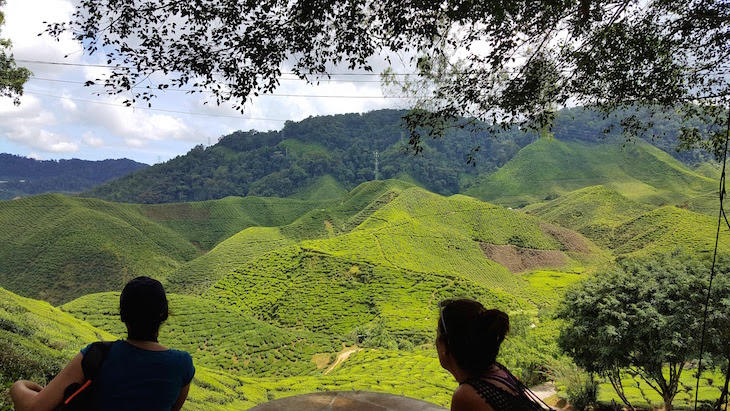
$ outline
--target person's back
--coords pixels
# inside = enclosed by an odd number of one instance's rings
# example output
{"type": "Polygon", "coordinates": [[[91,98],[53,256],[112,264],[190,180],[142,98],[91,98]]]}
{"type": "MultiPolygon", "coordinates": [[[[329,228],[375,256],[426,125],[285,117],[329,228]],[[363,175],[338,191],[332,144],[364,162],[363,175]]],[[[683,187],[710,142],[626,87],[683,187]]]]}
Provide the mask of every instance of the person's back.
{"type": "MultiPolygon", "coordinates": [[[[97,409],[110,411],[131,409],[155,411],[160,410],[169,411],[177,400],[182,388],[190,383],[195,372],[191,356],[186,352],[170,349],[146,349],[135,346],[126,341],[118,341],[112,344],[97,378],[94,382],[94,401],[97,409]]],[[[90,346],[80,351],[85,355],[90,346]]]]}
{"type": "Polygon", "coordinates": [[[97,410],[176,411],[181,409],[187,397],[195,370],[189,353],[169,349],[158,343],[159,326],[168,319],[168,303],[164,289],[159,281],[146,277],[138,277],[127,283],[120,296],[120,317],[127,327],[128,339],[111,344],[106,355],[101,355],[99,350],[90,351],[93,344],[85,347],[45,388],[31,381],[19,380],[10,387],[10,395],[17,411],[52,411],[66,399],[68,388],[74,391],[79,387],[84,390],[91,384],[90,398],[97,410]],[[86,367],[85,359],[94,366],[86,367]],[[97,360],[104,357],[101,367],[97,360]]]}

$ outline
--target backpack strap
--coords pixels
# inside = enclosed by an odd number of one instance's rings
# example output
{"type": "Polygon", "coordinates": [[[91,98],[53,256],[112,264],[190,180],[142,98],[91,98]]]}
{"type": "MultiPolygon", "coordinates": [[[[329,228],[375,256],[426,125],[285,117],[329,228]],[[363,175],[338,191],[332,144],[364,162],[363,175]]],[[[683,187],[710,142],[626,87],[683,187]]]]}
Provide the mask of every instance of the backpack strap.
{"type": "Polygon", "coordinates": [[[64,401],[53,411],[62,411],[66,409],[74,398],[82,393],[90,386],[92,382],[98,375],[100,371],[113,342],[96,342],[91,344],[85,355],[83,356],[81,365],[84,376],[84,384],[74,383],[69,385],[64,392],[64,401]]]}
{"type": "Polygon", "coordinates": [[[93,380],[97,377],[100,370],[113,343],[114,342],[94,342],[89,348],[83,358],[81,363],[85,381],[93,380]]]}

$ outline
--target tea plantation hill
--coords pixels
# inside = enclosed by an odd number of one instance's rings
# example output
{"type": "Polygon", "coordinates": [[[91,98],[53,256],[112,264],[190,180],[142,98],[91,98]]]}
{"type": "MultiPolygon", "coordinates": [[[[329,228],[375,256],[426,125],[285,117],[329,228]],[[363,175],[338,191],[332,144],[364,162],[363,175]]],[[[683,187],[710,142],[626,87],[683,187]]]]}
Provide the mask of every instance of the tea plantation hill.
{"type": "MultiPolygon", "coordinates": [[[[602,186],[595,186],[570,193],[548,202],[525,207],[524,212],[565,227],[578,231],[617,256],[640,256],[658,252],[667,252],[678,246],[694,254],[709,254],[713,250],[717,222],[716,218],[672,206],[654,207],[632,201],[613,190],[602,186]]],[[[721,237],[719,245],[720,250],[730,251],[730,243],[721,237]]]]}
{"type": "MultiPolygon", "coordinates": [[[[432,332],[433,327],[426,319],[438,300],[454,295],[470,296],[484,300],[487,304],[513,309],[536,309],[535,301],[543,302],[542,290],[533,289],[529,282],[489,259],[484,250],[484,245],[522,250],[525,254],[517,253],[516,260],[525,255],[533,257],[527,264],[530,270],[547,267],[555,269],[581,269],[585,264],[602,260],[601,252],[590,241],[571,231],[547,224],[529,216],[463,196],[443,197],[418,188],[408,188],[376,211],[361,224],[348,233],[325,239],[304,241],[270,252],[237,267],[213,285],[207,295],[223,305],[237,306],[245,313],[278,325],[340,335],[353,333],[368,335],[368,330],[381,327],[388,337],[377,336],[391,342],[393,346],[422,344],[432,332]]],[[[193,294],[201,291],[193,286],[193,294]]]]}
{"type": "Polygon", "coordinates": [[[95,161],[89,161],[76,159],[64,160],[38,160],[10,154],[0,153],[0,200],[11,199],[17,196],[26,196],[52,192],[74,193],[88,190],[97,185],[149,166],[127,159],[95,161]]]}
{"type": "Polygon", "coordinates": [[[585,188],[574,191],[547,202],[528,205],[522,210],[527,214],[534,215],[542,219],[579,232],[603,247],[609,247],[613,240],[613,232],[616,227],[653,209],[654,207],[631,200],[608,187],[599,185],[585,188]]]}
{"type": "Polygon", "coordinates": [[[690,169],[666,153],[641,140],[626,144],[609,138],[602,142],[571,141],[543,138],[522,149],[511,161],[494,173],[481,176],[465,193],[482,200],[513,207],[518,207],[555,198],[581,188],[597,185],[603,185],[636,202],[654,205],[672,204],[682,205],[693,199],[707,199],[707,194],[717,190],[717,182],[690,169]]]}
{"type": "MultiPolygon", "coordinates": [[[[325,202],[317,203],[321,208],[312,209],[290,223],[274,227],[251,226],[228,238],[206,254],[178,268],[168,277],[168,287],[171,291],[195,294],[204,291],[224,275],[240,265],[244,262],[259,256],[266,252],[294,244],[298,241],[306,239],[327,238],[350,231],[378,209],[399,195],[401,191],[413,185],[397,180],[380,180],[361,184],[338,202],[325,202]]],[[[319,187],[332,187],[331,180],[327,181],[319,187]]],[[[209,228],[209,222],[203,222],[200,229],[209,228]]],[[[157,205],[149,207],[158,207],[165,208],[170,205],[157,205]]],[[[273,203],[279,199],[269,198],[273,203]]]]}
{"type": "Polygon", "coordinates": [[[0,241],[4,246],[0,248],[0,286],[29,297],[38,298],[57,304],[94,292],[119,290],[126,281],[142,274],[164,280],[167,275],[183,264],[194,259],[221,241],[250,226],[285,225],[313,208],[322,206],[322,202],[273,198],[228,198],[209,202],[144,206],[140,205],[111,203],[99,200],[70,197],[58,194],[48,194],[17,200],[0,201],[0,241]]]}
{"type": "Polygon", "coordinates": [[[199,255],[198,249],[177,233],[144,217],[139,206],[109,203],[93,199],[80,199],[57,194],[47,194],[34,197],[0,202],[0,275],[0,286],[26,296],[43,299],[56,304],[90,293],[120,288],[127,281],[139,275],[148,275],[161,278],[185,261],[191,260],[199,255]]]}

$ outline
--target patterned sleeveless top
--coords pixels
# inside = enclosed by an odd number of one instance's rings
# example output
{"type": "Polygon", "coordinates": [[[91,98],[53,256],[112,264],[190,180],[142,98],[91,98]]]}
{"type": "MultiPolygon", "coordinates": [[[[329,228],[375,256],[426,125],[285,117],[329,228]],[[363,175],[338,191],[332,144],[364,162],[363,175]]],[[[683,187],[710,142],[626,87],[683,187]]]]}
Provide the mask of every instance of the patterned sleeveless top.
{"type": "Polygon", "coordinates": [[[544,411],[550,407],[544,408],[540,399],[513,376],[502,366],[498,364],[498,367],[503,370],[505,375],[491,375],[483,379],[470,379],[461,383],[471,385],[477,392],[491,407],[495,411],[544,411]],[[497,381],[512,389],[517,395],[510,392],[488,381],[490,380],[497,381]]]}

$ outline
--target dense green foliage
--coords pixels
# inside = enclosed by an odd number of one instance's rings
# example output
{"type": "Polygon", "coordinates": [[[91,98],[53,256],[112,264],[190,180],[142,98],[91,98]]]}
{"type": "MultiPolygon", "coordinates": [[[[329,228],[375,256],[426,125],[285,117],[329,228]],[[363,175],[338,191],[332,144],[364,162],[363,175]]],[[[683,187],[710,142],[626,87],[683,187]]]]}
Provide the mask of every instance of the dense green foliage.
{"type": "Polygon", "coordinates": [[[160,203],[217,199],[229,196],[271,196],[318,200],[336,199],[363,182],[375,180],[375,150],[379,154],[378,179],[404,179],[440,194],[468,193],[482,199],[512,206],[522,205],[555,197],[583,187],[604,184],[637,201],[655,204],[682,204],[710,191],[707,178],[708,166],[695,173],[680,164],[677,159],[696,167],[709,158],[699,150],[676,152],[678,120],[671,117],[655,124],[652,133],[663,136],[647,143],[639,139],[627,144],[623,137],[602,133],[611,123],[593,111],[576,108],[561,111],[551,135],[561,143],[538,141],[535,134],[513,129],[491,134],[466,128],[449,130],[445,138],[423,141],[423,151],[416,155],[408,154],[401,127],[404,111],[384,110],[367,113],[316,117],[297,122],[288,122],[281,131],[241,131],[222,137],[216,145],[208,147],[198,146],[185,155],[92,189],[87,195],[114,201],[138,203],[160,203]],[[465,161],[468,153],[473,157],[470,165],[465,161]]]}
{"type": "MultiPolygon", "coordinates": [[[[665,410],[671,410],[673,401],[680,388],[680,379],[689,362],[699,357],[699,343],[703,330],[702,318],[710,273],[710,261],[695,259],[679,252],[641,260],[625,259],[611,270],[594,275],[566,294],[558,316],[566,321],[560,333],[559,344],[581,367],[607,377],[624,403],[631,408],[631,403],[624,391],[622,378],[624,373],[639,377],[662,397],[665,410]]],[[[718,320],[709,324],[708,335],[725,334],[730,322],[730,310],[720,299],[718,304],[713,302],[711,309],[718,320]]],[[[730,284],[727,280],[727,260],[723,259],[718,268],[718,274],[712,290],[723,299],[728,295],[730,284]]]]}
{"type": "MultiPolygon", "coordinates": [[[[14,105],[20,105],[20,97],[23,93],[23,88],[24,84],[32,74],[27,68],[21,67],[17,67],[13,55],[8,53],[12,44],[10,39],[0,38],[0,97],[5,98],[12,98],[14,105]]],[[[4,24],[5,20],[4,12],[0,11],[0,30],[4,24]]],[[[5,0],[0,0],[0,9],[5,5],[5,0]]]]}
{"type": "Polygon", "coordinates": [[[0,153],[0,200],[23,196],[54,192],[74,193],[88,190],[95,186],[146,167],[148,165],[125,159],[116,160],[88,161],[76,159],[55,161],[51,160],[44,161],[8,154],[0,153]]]}

